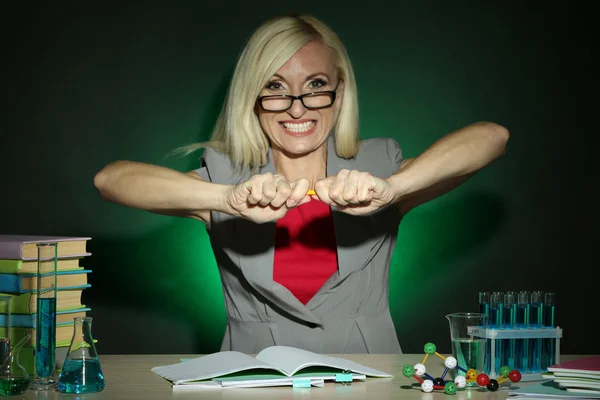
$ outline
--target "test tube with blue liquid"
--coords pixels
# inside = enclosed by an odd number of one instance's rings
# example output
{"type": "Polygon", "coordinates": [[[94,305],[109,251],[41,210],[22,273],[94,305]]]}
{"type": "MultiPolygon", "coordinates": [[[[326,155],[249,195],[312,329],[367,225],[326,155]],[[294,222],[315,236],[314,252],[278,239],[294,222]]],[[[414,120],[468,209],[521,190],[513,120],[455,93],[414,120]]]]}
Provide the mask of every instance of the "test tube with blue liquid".
{"type": "MultiPolygon", "coordinates": [[[[541,291],[532,291],[530,298],[530,316],[529,327],[532,329],[541,329],[543,326],[543,315],[544,307],[543,309],[544,293],[541,291]]],[[[542,369],[542,338],[529,339],[529,358],[530,360],[529,371],[533,373],[539,373],[542,369]]]]}
{"type": "MultiPolygon", "coordinates": [[[[520,291],[517,298],[516,319],[516,328],[526,329],[529,326],[530,298],[530,293],[527,291],[520,291]]],[[[516,369],[524,373],[529,370],[529,339],[525,338],[520,338],[515,340],[515,349],[516,369]]]]}
{"type": "MultiPolygon", "coordinates": [[[[556,293],[546,292],[544,298],[543,326],[547,328],[555,328],[556,326],[555,315],[556,293]]],[[[543,358],[541,367],[543,371],[546,371],[548,367],[555,364],[556,340],[553,338],[545,338],[543,341],[543,358]]]]}
{"type": "MultiPolygon", "coordinates": [[[[479,313],[487,316],[487,323],[489,326],[489,310],[490,296],[490,292],[479,292],[479,313]]],[[[486,338],[485,354],[484,361],[485,359],[484,367],[484,371],[489,374],[490,370],[490,344],[491,340],[486,338]]]]}
{"type": "MultiPolygon", "coordinates": [[[[502,329],[504,321],[503,315],[504,311],[503,300],[503,292],[493,292],[490,297],[489,310],[489,322],[490,328],[498,329],[502,329]]],[[[502,340],[495,340],[495,351],[494,370],[499,371],[502,366],[503,356],[503,346],[502,340]]]]}
{"type": "Polygon", "coordinates": [[[489,308],[490,296],[490,292],[479,292],[479,313],[487,315],[489,318],[489,308]]]}
{"type": "Polygon", "coordinates": [[[37,274],[37,285],[36,294],[37,298],[36,325],[35,372],[36,377],[30,387],[33,390],[47,390],[51,389],[55,386],[56,382],[54,378],[55,366],[56,330],[56,301],[57,279],[57,243],[37,243],[38,254],[37,261],[38,265],[37,274]]]}
{"type": "MultiPolygon", "coordinates": [[[[505,328],[512,329],[516,327],[517,307],[517,301],[515,292],[508,292],[504,295],[503,304],[504,308],[503,315],[503,324],[505,328]]],[[[502,365],[510,366],[511,370],[516,368],[515,357],[516,352],[515,343],[515,339],[505,339],[503,345],[504,355],[502,365]]]]}

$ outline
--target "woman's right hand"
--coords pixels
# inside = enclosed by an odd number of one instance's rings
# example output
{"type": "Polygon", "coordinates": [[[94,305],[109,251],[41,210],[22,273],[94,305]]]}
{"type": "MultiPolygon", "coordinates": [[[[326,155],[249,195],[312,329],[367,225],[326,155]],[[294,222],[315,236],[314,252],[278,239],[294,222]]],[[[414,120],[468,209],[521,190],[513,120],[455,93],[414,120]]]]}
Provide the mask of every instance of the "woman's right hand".
{"type": "Polygon", "coordinates": [[[307,194],[309,187],[309,182],[305,177],[289,183],[282,175],[267,173],[265,174],[255,175],[245,182],[239,184],[231,188],[227,196],[227,203],[231,210],[231,214],[242,217],[257,223],[263,223],[276,220],[282,218],[291,209],[312,200],[307,194]]]}

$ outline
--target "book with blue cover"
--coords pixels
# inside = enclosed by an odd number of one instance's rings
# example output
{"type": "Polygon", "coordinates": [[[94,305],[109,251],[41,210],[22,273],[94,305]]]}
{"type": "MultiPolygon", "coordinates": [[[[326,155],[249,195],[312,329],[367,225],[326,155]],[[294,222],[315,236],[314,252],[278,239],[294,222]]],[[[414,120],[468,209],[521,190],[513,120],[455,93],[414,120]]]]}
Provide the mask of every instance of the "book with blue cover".
{"type": "MultiPolygon", "coordinates": [[[[0,274],[0,293],[20,293],[35,292],[37,289],[37,274],[0,274]]],[[[82,269],[62,271],[57,271],[57,290],[83,289],[91,286],[88,282],[88,275],[92,270],[82,269]]],[[[41,279],[54,279],[53,274],[43,274],[41,279]]]]}

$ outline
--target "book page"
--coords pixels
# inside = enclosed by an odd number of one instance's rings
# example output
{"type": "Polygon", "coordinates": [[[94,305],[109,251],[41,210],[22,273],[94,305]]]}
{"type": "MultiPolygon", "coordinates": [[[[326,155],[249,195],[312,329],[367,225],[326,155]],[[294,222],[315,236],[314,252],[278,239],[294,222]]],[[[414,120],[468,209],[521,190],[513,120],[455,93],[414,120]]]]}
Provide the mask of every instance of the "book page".
{"type": "Polygon", "coordinates": [[[279,368],[290,376],[304,368],[315,366],[319,366],[335,368],[373,377],[393,377],[392,375],[357,363],[349,360],[315,353],[300,349],[286,346],[272,346],[261,351],[256,357],[256,359],[279,368]]]}
{"type": "Polygon", "coordinates": [[[184,362],[170,365],[154,367],[151,371],[170,381],[174,384],[178,384],[190,381],[195,381],[204,380],[226,375],[237,372],[255,369],[268,370],[278,372],[285,375],[285,372],[263,361],[258,360],[243,353],[234,351],[225,351],[211,354],[184,362]]]}

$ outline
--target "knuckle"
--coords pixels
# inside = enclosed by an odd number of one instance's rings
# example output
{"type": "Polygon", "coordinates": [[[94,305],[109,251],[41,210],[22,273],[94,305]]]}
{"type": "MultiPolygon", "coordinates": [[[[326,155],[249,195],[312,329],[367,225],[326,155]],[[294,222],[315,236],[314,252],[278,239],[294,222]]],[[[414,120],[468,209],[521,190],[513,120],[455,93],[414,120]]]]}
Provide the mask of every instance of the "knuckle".
{"type": "Polygon", "coordinates": [[[292,191],[290,187],[289,186],[285,186],[281,188],[280,188],[278,192],[283,196],[287,198],[288,197],[291,195],[292,191]]]}
{"type": "Polygon", "coordinates": [[[325,189],[326,185],[325,181],[324,180],[320,180],[315,183],[315,188],[316,190],[320,190],[325,189]]]}
{"type": "Polygon", "coordinates": [[[344,193],[342,197],[345,200],[343,201],[351,202],[354,198],[355,196],[350,193],[344,193]]]}

